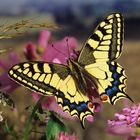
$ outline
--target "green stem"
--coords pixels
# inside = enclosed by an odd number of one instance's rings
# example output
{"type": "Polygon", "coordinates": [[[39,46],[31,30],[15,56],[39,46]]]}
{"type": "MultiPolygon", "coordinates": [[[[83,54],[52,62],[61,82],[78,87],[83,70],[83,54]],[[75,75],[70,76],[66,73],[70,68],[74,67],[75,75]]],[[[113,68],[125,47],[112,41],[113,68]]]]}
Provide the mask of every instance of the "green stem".
{"type": "Polygon", "coordinates": [[[8,134],[12,136],[15,140],[19,138],[18,137],[14,131],[8,126],[8,123],[6,119],[5,124],[5,128],[8,134]]]}
{"type": "Polygon", "coordinates": [[[32,129],[31,122],[32,124],[32,120],[40,104],[44,98],[44,96],[41,96],[40,98],[34,107],[32,112],[28,120],[27,121],[26,125],[25,126],[25,132],[23,136],[23,139],[21,140],[27,140],[30,133],[32,129]]]}

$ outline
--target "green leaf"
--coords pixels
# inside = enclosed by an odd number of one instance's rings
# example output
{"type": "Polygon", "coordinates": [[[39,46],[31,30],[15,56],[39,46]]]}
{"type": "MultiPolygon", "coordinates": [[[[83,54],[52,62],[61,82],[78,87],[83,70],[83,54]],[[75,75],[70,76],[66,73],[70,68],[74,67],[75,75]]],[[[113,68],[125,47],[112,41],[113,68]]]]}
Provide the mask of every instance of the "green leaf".
{"type": "Polygon", "coordinates": [[[17,140],[18,138],[17,134],[13,129],[13,127],[8,125],[8,121],[6,120],[5,119],[5,124],[4,129],[5,133],[6,133],[13,137],[13,139],[17,140]]]}
{"type": "MultiPolygon", "coordinates": [[[[41,103],[38,107],[38,108],[35,113],[34,118],[35,119],[39,120],[38,119],[41,121],[39,122],[44,122],[46,119],[46,117],[49,117],[51,113],[49,112],[51,111],[42,109],[41,103]]],[[[32,113],[34,108],[33,106],[29,106],[25,108],[27,109],[26,110],[30,113],[32,113]]]]}
{"type": "Polygon", "coordinates": [[[31,115],[30,115],[28,120],[27,121],[25,128],[25,132],[23,136],[23,139],[21,140],[27,140],[30,133],[32,129],[32,120],[34,117],[36,113],[36,112],[38,109],[40,105],[40,104],[44,98],[44,96],[41,96],[40,98],[34,107],[32,112],[31,115]]]}
{"type": "Polygon", "coordinates": [[[57,137],[59,133],[63,131],[64,132],[68,131],[67,130],[64,124],[53,114],[52,114],[46,126],[45,130],[46,140],[53,140],[57,137]]]}

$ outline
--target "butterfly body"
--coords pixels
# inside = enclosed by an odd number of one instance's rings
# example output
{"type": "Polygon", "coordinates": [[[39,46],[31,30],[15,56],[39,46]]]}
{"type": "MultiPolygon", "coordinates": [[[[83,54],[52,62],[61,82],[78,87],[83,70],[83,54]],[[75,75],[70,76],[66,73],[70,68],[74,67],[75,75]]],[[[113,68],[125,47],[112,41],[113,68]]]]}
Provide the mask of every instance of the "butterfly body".
{"type": "Polygon", "coordinates": [[[84,119],[90,115],[94,115],[94,103],[92,100],[92,96],[95,98],[99,97],[103,101],[108,102],[111,104],[115,104],[118,99],[125,98],[131,98],[125,93],[126,83],[126,77],[124,69],[116,62],[116,58],[117,60],[121,54],[122,50],[123,38],[123,16],[119,13],[115,13],[110,15],[104,20],[99,24],[95,30],[88,39],[82,49],[79,55],[77,60],[67,59],[68,66],[60,64],[51,63],[45,62],[31,62],[31,61],[18,64],[12,67],[9,71],[9,75],[12,79],[30,89],[47,96],[54,95],[58,103],[62,108],[65,111],[69,112],[72,116],[77,116],[80,120],[82,125],[84,125],[84,119]]]}
{"type": "Polygon", "coordinates": [[[88,86],[84,77],[84,70],[78,63],[71,59],[70,59],[67,61],[68,65],[68,66],[70,70],[70,72],[72,76],[75,81],[75,83],[79,91],[84,94],[87,92],[87,88],[88,86]]]}

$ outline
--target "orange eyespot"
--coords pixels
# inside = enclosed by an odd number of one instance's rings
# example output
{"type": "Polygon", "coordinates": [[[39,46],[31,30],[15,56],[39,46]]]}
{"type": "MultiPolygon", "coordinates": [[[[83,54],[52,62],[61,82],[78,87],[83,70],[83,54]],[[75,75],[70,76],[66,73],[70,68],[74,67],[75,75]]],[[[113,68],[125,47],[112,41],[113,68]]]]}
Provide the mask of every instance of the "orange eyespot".
{"type": "Polygon", "coordinates": [[[93,108],[93,103],[91,102],[88,103],[88,108],[93,108]]]}
{"type": "Polygon", "coordinates": [[[107,96],[109,95],[103,94],[100,96],[102,102],[103,101],[107,101],[109,97],[107,96]]]}

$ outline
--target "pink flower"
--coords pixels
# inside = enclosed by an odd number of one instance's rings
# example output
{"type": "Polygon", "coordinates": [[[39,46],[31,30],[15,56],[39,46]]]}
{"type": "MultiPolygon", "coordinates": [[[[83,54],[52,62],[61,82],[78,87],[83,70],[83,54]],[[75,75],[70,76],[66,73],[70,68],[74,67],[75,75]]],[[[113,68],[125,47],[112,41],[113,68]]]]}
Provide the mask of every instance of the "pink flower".
{"type": "Polygon", "coordinates": [[[58,138],[55,140],[78,140],[75,135],[69,135],[63,132],[60,132],[58,138]]]}
{"type": "Polygon", "coordinates": [[[140,140],[140,135],[136,136],[131,136],[126,139],[128,140],[140,140]]]}
{"type": "Polygon", "coordinates": [[[137,125],[139,124],[140,118],[140,102],[139,104],[131,106],[132,107],[125,107],[120,113],[116,113],[114,119],[112,120],[108,120],[108,126],[107,131],[112,134],[117,135],[121,135],[125,136],[129,138],[133,136],[136,132],[137,125]]]}
{"type": "Polygon", "coordinates": [[[25,50],[24,51],[27,59],[30,58],[30,60],[34,60],[35,57],[37,59],[38,56],[36,55],[38,54],[41,60],[49,62],[61,63],[66,65],[67,63],[67,59],[73,55],[74,49],[76,49],[77,45],[77,42],[75,38],[73,37],[66,37],[61,40],[53,42],[54,43],[49,43],[49,40],[51,36],[51,32],[45,30],[41,32],[40,33],[38,42],[38,46],[36,48],[33,43],[29,42],[25,48],[25,50]]]}
{"type": "Polygon", "coordinates": [[[71,37],[66,37],[62,39],[62,40],[54,42],[55,43],[49,44],[48,44],[43,54],[42,55],[42,59],[47,61],[50,62],[54,62],[55,59],[58,59],[60,62],[61,63],[66,65],[67,63],[67,59],[72,56],[73,52],[73,51],[77,46],[77,42],[75,38],[71,37]],[[53,48],[52,46],[53,44],[53,48]]]}
{"type": "Polygon", "coordinates": [[[19,63],[19,55],[16,53],[13,52],[9,54],[8,62],[4,61],[1,57],[0,60],[0,67],[2,70],[3,71],[0,75],[0,84],[1,90],[3,90],[7,93],[11,93],[13,91],[18,87],[20,86],[9,78],[7,73],[10,67],[11,67],[15,64],[19,63]]]}
{"type": "Polygon", "coordinates": [[[48,62],[54,62],[54,59],[58,59],[62,64],[67,64],[67,60],[70,56],[68,55],[72,55],[74,50],[78,46],[77,44],[77,40],[73,37],[66,37],[61,40],[57,41],[54,42],[49,44],[49,40],[51,36],[51,33],[49,31],[45,30],[41,32],[39,38],[38,44],[39,46],[37,47],[42,48],[44,49],[44,53],[43,51],[41,58],[42,56],[42,59],[48,62]]]}
{"type": "Polygon", "coordinates": [[[24,53],[26,57],[29,61],[33,61],[37,59],[37,55],[36,48],[35,48],[33,43],[31,42],[29,42],[24,50],[24,53]]]}

